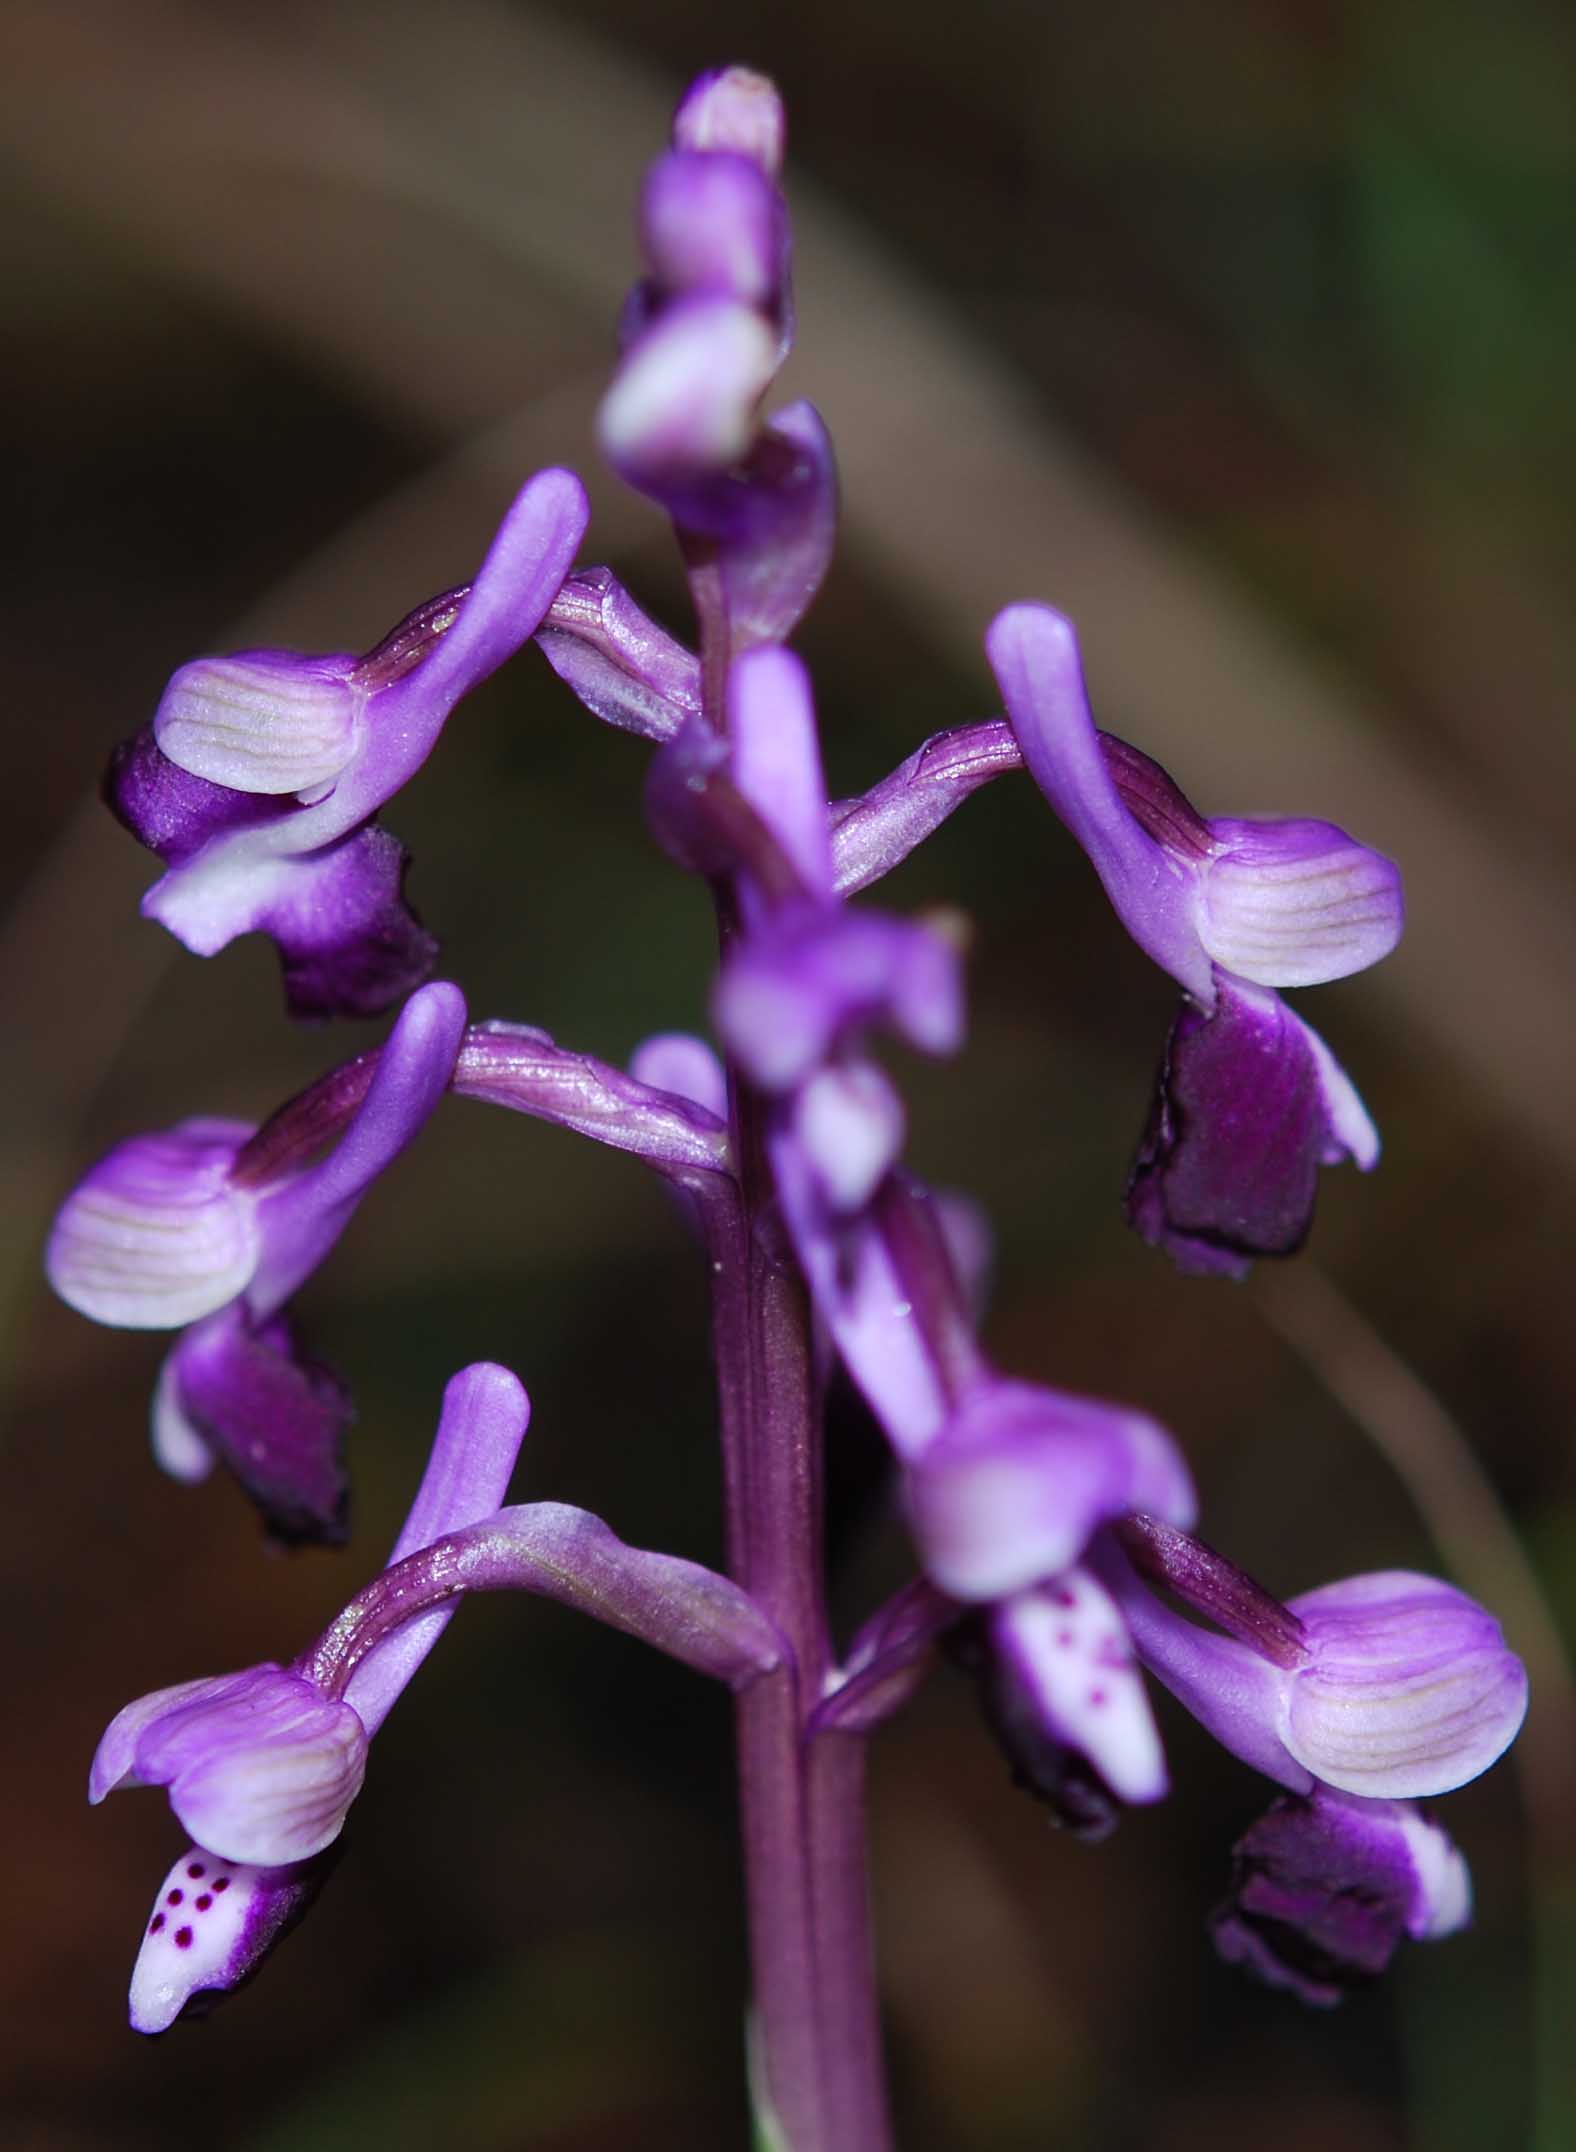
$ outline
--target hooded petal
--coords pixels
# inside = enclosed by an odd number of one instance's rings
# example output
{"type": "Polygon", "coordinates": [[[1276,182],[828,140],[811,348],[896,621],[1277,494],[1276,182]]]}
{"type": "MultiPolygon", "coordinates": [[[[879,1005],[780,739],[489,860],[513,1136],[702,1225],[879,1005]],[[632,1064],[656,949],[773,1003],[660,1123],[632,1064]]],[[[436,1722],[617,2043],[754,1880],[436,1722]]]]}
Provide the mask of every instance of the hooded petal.
{"type": "Polygon", "coordinates": [[[1527,1706],[1527,1676],[1493,1616],[1463,1593],[1440,1580],[1407,1572],[1383,1572],[1334,1583],[1289,1603],[1304,1625],[1311,1658],[1291,1681],[1282,1733],[1287,1748],[1316,1778],[1347,1792],[1386,1800],[1442,1794],[1477,1777],[1503,1753],[1518,1732],[1527,1706]]]}
{"type": "Polygon", "coordinates": [[[1209,828],[1217,846],[1198,879],[1199,935],[1211,958],[1223,968],[1260,985],[1284,988],[1319,984],[1366,969],[1393,951],[1405,923],[1401,879],[1395,864],[1327,822],[1289,819],[1266,821],[1215,820],[1209,828]]]}
{"type": "Polygon", "coordinates": [[[629,349],[599,411],[598,430],[604,453],[627,481],[661,500],[670,491],[688,489],[724,473],[744,457],[753,440],[759,403],[778,366],[777,335],[757,309],[723,295],[686,299],[664,309],[629,349]]]}
{"type": "Polygon", "coordinates": [[[107,1731],[90,1774],[91,1802],[124,1785],[166,1785],[174,1810],[198,1844],[229,1859],[276,1867],[317,1854],[336,1837],[365,1772],[366,1732],[351,1706],[325,1698],[309,1681],[271,1664],[236,1674],[181,1685],[139,1700],[120,1714],[107,1731]]]}
{"type": "Polygon", "coordinates": [[[177,670],[162,697],[153,722],[154,735],[163,754],[180,769],[219,785],[251,794],[278,795],[305,793],[336,778],[355,753],[360,696],[351,679],[356,660],[351,656],[314,657],[276,650],[255,650],[220,658],[201,658],[177,670]]]}
{"type": "Polygon", "coordinates": [[[231,1185],[228,1171],[252,1130],[248,1123],[194,1118],[162,1133],[128,1139],[97,1165],[67,1200],[55,1222],[46,1254],[46,1267],[52,1286],[68,1304],[94,1320],[122,1327],[156,1329],[175,1328],[219,1308],[249,1284],[261,1254],[255,1198],[231,1185]]]}
{"type": "Polygon", "coordinates": [[[959,960],[955,946],[931,927],[871,913],[808,905],[783,907],[735,949],[723,966],[713,1002],[718,1032],[754,1082],[767,1090],[786,1090],[801,1082],[846,1031],[874,1022],[887,1022],[918,1049],[935,1054],[951,1053],[961,1041],[964,1019],[959,960]]]}
{"type": "Polygon", "coordinates": [[[1171,1439],[1155,1421],[1130,1409],[993,1378],[978,1385],[937,1437],[910,1460],[907,1493],[911,1521],[927,1572],[940,1589],[964,1601],[1005,1598],[1075,1566],[1100,1523],[1129,1510],[1146,1510],[1185,1526],[1196,1508],[1191,1482],[1171,1439]]]}

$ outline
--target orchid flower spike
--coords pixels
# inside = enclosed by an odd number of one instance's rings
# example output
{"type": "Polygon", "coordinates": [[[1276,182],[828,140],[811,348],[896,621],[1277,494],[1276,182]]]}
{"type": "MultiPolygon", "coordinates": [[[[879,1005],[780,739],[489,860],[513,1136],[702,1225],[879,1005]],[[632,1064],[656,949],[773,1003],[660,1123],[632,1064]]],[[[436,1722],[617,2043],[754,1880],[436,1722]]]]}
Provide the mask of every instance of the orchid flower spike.
{"type": "Polygon", "coordinates": [[[1373,965],[1395,948],[1404,918],[1400,879],[1393,863],[1321,820],[1204,820],[1155,762],[1094,727],[1073,625],[1047,606],[1018,603],[996,617],[986,645],[1025,764],[1086,852],[1130,935],[1182,987],[1186,1001],[1170,1036],[1150,1122],[1126,1193],[1129,1219],[1184,1270],[1242,1276],[1255,1256],[1295,1252],[1311,1225],[1318,1169],[1349,1157],[1366,1170],[1378,1160],[1378,1136],[1353,1086],[1324,1043],[1274,991],[1335,980],[1373,965]]]}
{"type": "MultiPolygon", "coordinates": [[[[193,1840],[160,1885],[132,1976],[129,2012],[134,2029],[155,2034],[241,1985],[313,1902],[333,1862],[338,1834],[364,1774],[367,1743],[452,1618],[453,1601],[433,1607],[391,1633],[363,1658],[340,1697],[330,1697],[298,1670],[269,1666],[159,1692],[130,1706],[112,1722],[93,1761],[88,1798],[95,1803],[120,1786],[163,1785],[193,1840]]],[[[450,1380],[424,1480],[389,1560],[392,1567],[435,1541],[491,1515],[503,1500],[528,1422],[530,1404],[518,1380],[503,1367],[479,1362],[450,1380]]]]}
{"type": "Polygon", "coordinates": [[[210,956],[247,931],[265,931],[279,948],[289,1009],[297,1016],[373,1015],[388,1007],[429,972],[437,949],[402,898],[408,854],[374,815],[426,762],[454,705],[532,637],[567,574],[585,527],[588,507],[579,481],[564,470],[547,470],[530,480],[511,507],[473,583],[422,606],[364,657],[258,650],[192,662],[174,675],[151,724],[118,751],[107,782],[111,806],[130,829],[168,868],[142,905],[194,954],[210,956]]]}
{"type": "Polygon", "coordinates": [[[332,1250],[365,1193],[426,1125],[449,1083],[465,1032],[466,1009],[457,986],[437,981],[410,997],[366,1082],[364,1063],[355,1063],[256,1131],[247,1123],[191,1119],[161,1134],[130,1138],[95,1166],[62,1207],[47,1247],[47,1274],[62,1299],[94,1320],[122,1327],[182,1330],[161,1372],[151,1419],[155,1457],[175,1477],[196,1482],[222,1461],[256,1502],[272,1535],[286,1541],[343,1539],[347,1493],[342,1446],[353,1408],[337,1378],[298,1351],[284,1306],[332,1250]],[[316,1164],[304,1163],[337,1133],[338,1144],[316,1164]]]}

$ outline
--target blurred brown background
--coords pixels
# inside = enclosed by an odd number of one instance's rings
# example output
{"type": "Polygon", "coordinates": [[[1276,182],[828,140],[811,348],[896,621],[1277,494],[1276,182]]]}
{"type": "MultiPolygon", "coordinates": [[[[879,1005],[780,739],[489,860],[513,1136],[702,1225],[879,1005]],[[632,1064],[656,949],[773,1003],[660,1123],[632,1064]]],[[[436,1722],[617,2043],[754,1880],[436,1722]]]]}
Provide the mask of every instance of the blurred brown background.
{"type": "MultiPolygon", "coordinates": [[[[633,1165],[458,1104],[372,1200],[302,1311],[359,1394],[357,1534],[346,1555],[268,1560],[233,1488],[165,1483],[146,1459],[145,1407],[161,1341],[94,1329],[51,1302],[36,1276],[42,1231],[72,1178],[119,1136],[197,1111],[259,1115],[364,1035],[288,1032],[261,943],[201,964],[135,916],[152,867],[91,799],[97,769],[186,655],[257,640],[354,649],[471,567],[524,473],[565,459],[594,483],[593,546],[678,626],[683,598],[657,518],[595,471],[589,428],[632,255],[632,189],[688,73],[735,56],[773,70],[790,97],[804,333],[789,386],[821,400],[845,459],[844,551],[806,632],[837,787],[867,784],[931,730],[991,708],[979,634],[999,603],[1040,594],[1078,615],[1102,719],[1160,755],[1207,809],[1327,813],[1403,859],[1414,920],[1394,963],[1305,1004],[1364,1089],[1389,1145],[1378,1176],[1328,1175],[1311,1263],[1241,1290],[1183,1281],[1123,1230],[1115,1200],[1168,1014],[1168,988],[1122,940],[1085,865],[1026,784],[983,796],[892,887],[894,902],[958,901],[977,923],[971,1048],[954,1069],[911,1069],[916,1162],[985,1200],[1001,1233],[993,1342],[1023,1372],[1136,1399],[1172,1423],[1199,1469],[1210,1535],[1286,1593],[1361,1567],[1441,1564],[1501,1605],[1541,1684],[1522,1758],[1445,1807],[1476,1871],[1478,1925],[1330,2016],[1308,2016],[1214,1965],[1200,1926],[1264,1789],[1167,1713],[1177,1797],[1087,1852],[1012,1791],[959,1680],[945,1678],[876,1744],[875,1880],[904,2152],[1568,2146],[1572,1757],[1557,1631],[1576,1615],[1572,1468],[1572,639],[1573,20],[1554,0],[1014,4],[511,5],[502,0],[9,0],[0,21],[9,560],[1,592],[9,708],[0,990],[7,1035],[3,1281],[13,1387],[0,1479],[9,1682],[0,2141],[32,2152],[177,2146],[645,2152],[743,2145],[739,1933],[725,1702],[627,1643],[528,1604],[471,1608],[383,1737],[331,1891],[246,1997],[152,2045],[124,2031],[122,1993],[147,1899],[177,1845],[161,1799],[82,1806],[86,1760],[110,1713],[146,1688],[299,1649],[380,1556],[418,1471],[444,1376],[483,1355],[518,1366],[537,1403],[518,1492],[587,1502],[632,1540],[714,1557],[718,1535],[699,1277],[674,1222],[633,1165]]],[[[596,728],[530,658],[475,699],[389,821],[416,851],[412,891],[478,1014],[512,1014],[617,1060],[649,1029],[702,1021],[709,954],[705,909],[643,837],[640,746],[596,728]]],[[[901,1536],[879,1508],[835,1519],[840,1604],[853,1617],[901,1570],[901,1536]]]]}

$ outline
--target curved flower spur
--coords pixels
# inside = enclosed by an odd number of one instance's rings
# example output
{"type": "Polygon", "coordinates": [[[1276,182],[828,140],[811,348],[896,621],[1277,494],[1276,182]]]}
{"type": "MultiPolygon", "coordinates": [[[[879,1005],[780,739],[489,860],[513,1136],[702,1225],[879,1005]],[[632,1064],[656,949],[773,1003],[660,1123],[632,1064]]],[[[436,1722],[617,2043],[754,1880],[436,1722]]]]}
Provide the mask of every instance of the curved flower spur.
{"type": "Polygon", "coordinates": [[[1393,947],[1402,919],[1396,869],[1325,822],[1205,820],[1149,758],[1095,729],[1072,626],[1044,605],[1008,606],[986,637],[1008,715],[935,736],[860,798],[828,800],[809,674],[786,646],[829,565],[838,490],[829,436],[810,406],[766,407],[794,332],[781,101],[764,77],[729,67],[689,91],[640,197],[640,261],[598,430],[613,466],[671,518],[695,609],[693,648],[652,619],[606,567],[572,568],[585,517],[578,481],[547,471],[526,485],[473,585],[425,606],[364,660],[251,653],[186,668],[113,775],[115,806],[168,864],[147,908],[203,954],[254,926],[275,936],[298,1013],[371,1010],[407,992],[432,956],[400,893],[404,854],[372,817],[430,750],[455,699],[530,637],[597,720],[653,745],[645,815],[665,855],[712,895],[722,954],[710,1006],[720,1050],[673,1032],[645,1041],[627,1071],[513,1020],[468,1025],[456,987],[413,992],[385,1044],[333,1070],[259,1129],[200,1120],[121,1146],[65,1204],[49,1257],[61,1293],[98,1320],[179,1331],[154,1410],[160,1460],[187,1477],[222,1457],[287,1537],[341,1532],[343,1392],[292,1345],[283,1308],[447,1089],[630,1153],[664,1178],[705,1258],[729,1573],[623,1546],[598,1519],[556,1503],[500,1507],[527,1409],[512,1375],[480,1365],[451,1383],[428,1477],[390,1563],[300,1658],[161,1690],[121,1712],[100,1745],[92,1787],[160,1783],[195,1840],[162,1886],[133,1982],[133,2022],[150,2031],[246,1977],[320,1887],[380,1721],[465,1591],[535,1590],[587,1608],[734,1688],[751,1963],[751,2089],[759,2138],[788,2152],[889,2152],[864,1855],[864,1743],[949,1654],[969,1671],[1017,1779],[1084,1841],[1168,1790],[1146,1668],[1282,1798],[1238,1843],[1230,1895],[1211,1923],[1222,1954],[1317,2004],[1383,1968],[1400,1938],[1446,1935],[1470,1908],[1465,1862],[1420,1805],[1487,1769],[1520,1725],[1526,1677],[1490,1615],[1444,1582],[1386,1571],[1281,1602],[1192,1535],[1198,1498],[1176,1438],[1146,1412],[1002,1372],[979,1331],[988,1239],[974,1211],[909,1170],[905,1101],[877,1043],[948,1057],[964,1045],[963,922],[853,904],[982,785],[1026,766],[1091,859],[1128,930],[1185,995],[1127,1198],[1131,1220],[1186,1268],[1228,1275],[1301,1243],[1322,1164],[1376,1159],[1373,1125],[1328,1049],[1278,993],[1362,969],[1393,947]],[[825,1393],[835,1355],[886,1437],[919,1572],[841,1643],[829,1616],[824,1571],[825,1393]]]}

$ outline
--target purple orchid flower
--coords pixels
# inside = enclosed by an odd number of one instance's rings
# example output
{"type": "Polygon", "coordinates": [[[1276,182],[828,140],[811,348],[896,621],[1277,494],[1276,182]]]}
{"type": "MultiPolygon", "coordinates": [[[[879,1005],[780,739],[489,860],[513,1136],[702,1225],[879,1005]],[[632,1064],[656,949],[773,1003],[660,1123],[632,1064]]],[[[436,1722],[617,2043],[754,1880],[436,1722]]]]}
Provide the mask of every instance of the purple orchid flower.
{"type": "MultiPolygon", "coordinates": [[[[329,1703],[314,1686],[277,1667],[191,1684],[141,1700],[114,1720],[94,1760],[88,1797],[95,1802],[119,1785],[167,1784],[193,1839],[160,1886],[131,1979],[130,2023],[145,2034],[163,2032],[189,2009],[211,2003],[242,1984],[312,1904],[331,1866],[333,1829],[360,1783],[366,1744],[451,1619],[454,1607],[434,1607],[392,1633],[360,1663],[341,1702],[329,1703]],[[209,1847],[213,1837],[263,1850],[262,1860],[219,1858],[209,1847]],[[323,1843],[304,1855],[300,1848],[315,1834],[323,1843]],[[316,1832],[302,1825],[316,1811],[316,1832]],[[248,1698],[258,1715],[248,1722],[248,1698]]],[[[500,1367],[479,1362],[450,1380],[426,1473],[389,1561],[391,1565],[496,1511],[503,1499],[529,1419],[529,1401],[514,1375],[500,1367]]]]}
{"type": "Polygon", "coordinates": [[[1454,1932],[1470,1914],[1470,1886],[1460,1854],[1415,1803],[1457,1789],[1488,1769],[1516,1737],[1527,1707],[1527,1673],[1492,1615],[1452,1585],[1406,1571],[1348,1578],[1280,1604],[1240,1570],[1185,1533],[1144,1517],[1122,1527],[1121,1543],[1140,1566],[1229,1633],[1204,1629],[1156,1599],[1113,1543],[1102,1546],[1097,1562],[1143,1663],[1219,1742],[1291,1793],[1239,1842],[1232,1895],[1212,1924],[1222,1954],[1314,2003],[1332,2003],[1351,1982],[1382,1970],[1402,1935],[1430,1938],[1454,1932]]]}
{"type": "Polygon", "coordinates": [[[584,491],[569,472],[549,469],[530,480],[510,509],[472,585],[423,605],[366,656],[304,656],[266,649],[193,662],[175,674],[149,727],[120,749],[108,778],[109,799],[120,819],[167,864],[142,906],[195,954],[211,956],[245,931],[264,931],[280,950],[289,1009],[298,1016],[378,1014],[426,976],[437,950],[402,898],[406,851],[373,817],[426,761],[454,705],[525,643],[545,615],[573,561],[588,516],[584,491]]]}
{"type": "Polygon", "coordinates": [[[90,1772],[90,1802],[124,1786],[162,1785],[193,1841],[160,1888],[132,1980],[132,2022],[139,2031],[164,2031],[198,1993],[239,1986],[312,1900],[364,1777],[369,1743],[468,1591],[523,1590],[577,1607],[738,1688],[781,1663],[782,1642],[771,1622],[737,1586],[692,1562],[627,1547],[590,1513],[552,1502],[499,1509],[530,1416],[526,1393],[509,1370],[478,1363],[450,1381],[427,1473],[386,1570],[347,1607],[315,1645],[288,1666],[269,1664],[156,1692],[126,1707],[105,1731],[90,1772]]]}
{"type": "Polygon", "coordinates": [[[1170,1524],[1146,1519],[1129,1527],[1123,1539],[1147,1569],[1231,1633],[1208,1631],[1164,1606],[1110,1549],[1103,1570],[1145,1664],[1225,1747],[1296,1794],[1307,1795],[1319,1785],[1368,1799],[1401,1800],[1444,1794],[1476,1778],[1500,1756],[1519,1730],[1527,1704],[1527,1674],[1491,1614],[1447,1582],[1408,1572],[1385,1572],[1343,1580],[1279,1605],[1244,1573],[1170,1524]]]}
{"type": "Polygon", "coordinates": [[[96,1166],[62,1207],[51,1236],[45,1264],[56,1292],[82,1314],[119,1327],[183,1330],[161,1373],[153,1410],[154,1455],[171,1475],[193,1482],[224,1462],[259,1507],[272,1534],[286,1541],[344,1538],[347,1491],[342,1446],[353,1408],[337,1378],[299,1352],[283,1308],[329,1253],[372,1184],[420,1132],[449,1084],[465,1033],[466,1010],[458,988],[438,981],[411,996],[368,1078],[365,1063],[353,1063],[299,1115],[287,1108],[260,1132],[243,1123],[194,1119],[162,1134],[129,1139],[96,1166]],[[338,1133],[337,1146],[315,1165],[303,1162],[338,1133]]]}
{"type": "Polygon", "coordinates": [[[1275,989],[1323,983],[1369,967],[1395,947],[1403,924],[1400,878],[1392,863],[1324,821],[1203,820],[1157,764],[1094,727],[1072,624],[1046,606],[1019,604],[998,615],[986,644],[1025,763],[1093,864],[1132,938],[1184,988],[1185,1005],[1171,1033],[1152,1115],[1128,1185],[1127,1213],[1139,1231],[1188,1271],[1242,1276],[1255,1256],[1290,1253],[1300,1246],[1311,1223],[1318,1168],[1350,1158],[1366,1171],[1378,1160],[1378,1138],[1356,1092],[1320,1037],[1283,1003],[1275,989]]]}

